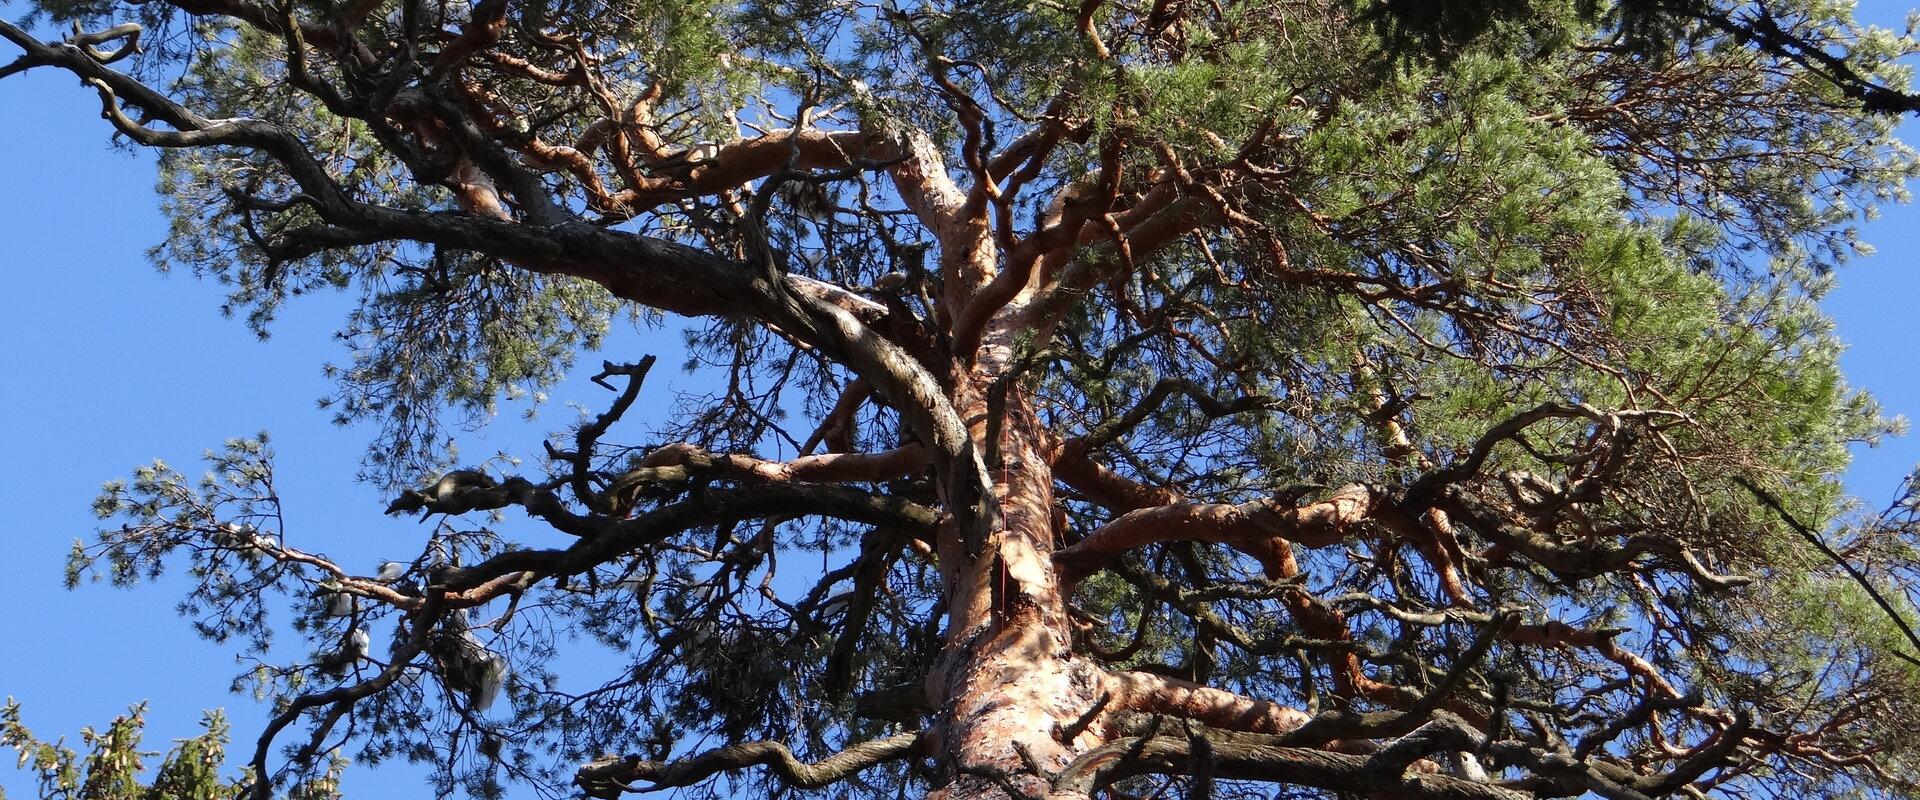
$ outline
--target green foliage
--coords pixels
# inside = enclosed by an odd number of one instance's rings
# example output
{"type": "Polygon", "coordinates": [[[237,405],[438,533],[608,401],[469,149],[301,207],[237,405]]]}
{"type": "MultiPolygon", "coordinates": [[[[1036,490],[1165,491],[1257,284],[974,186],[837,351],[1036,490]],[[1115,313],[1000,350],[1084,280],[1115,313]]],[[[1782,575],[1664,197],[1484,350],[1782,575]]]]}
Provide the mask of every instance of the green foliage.
{"type": "Polygon", "coordinates": [[[370,420],[391,447],[369,452],[365,477],[394,490],[427,469],[451,467],[452,443],[442,419],[444,409],[462,414],[468,427],[482,424],[496,412],[498,398],[544,400],[544,392],[567,375],[581,349],[598,349],[618,311],[614,298],[598,285],[576,279],[545,277],[504,267],[496,261],[459,254],[433,258],[429,267],[377,292],[371,287],[338,336],[353,356],[350,366],[327,366],[327,374],[338,382],[339,391],[319,404],[344,425],[370,420]]]}
{"type": "Polygon", "coordinates": [[[68,562],[66,579],[70,589],[88,577],[122,587],[153,580],[163,574],[171,556],[184,555],[197,588],[179,606],[183,615],[194,616],[197,632],[220,642],[238,635],[263,652],[273,636],[264,593],[285,591],[311,579],[300,566],[281,564],[271,556],[281,545],[279,498],[273,486],[272,452],[264,432],[255,437],[230,439],[221,450],[204,454],[209,470],[195,481],[160,460],[135,469],[131,481],[108,481],[92,506],[101,519],[123,518],[121,527],[103,530],[93,545],[76,540],[68,562]]]}
{"type": "MultiPolygon", "coordinates": [[[[35,774],[39,800],[236,800],[242,796],[252,776],[244,769],[233,779],[220,776],[230,738],[228,723],[220,710],[205,713],[199,735],[177,740],[155,766],[148,768],[148,761],[160,753],[139,749],[146,725],[146,703],[137,704],[102,730],[83,728],[80,735],[83,752],[67,747],[64,738],[50,742],[38,739],[22,722],[22,706],[10,696],[0,710],[0,747],[11,748],[18,756],[17,767],[35,774]]],[[[284,795],[285,800],[340,800],[337,775],[345,763],[336,758],[326,775],[299,782],[284,795]]]]}

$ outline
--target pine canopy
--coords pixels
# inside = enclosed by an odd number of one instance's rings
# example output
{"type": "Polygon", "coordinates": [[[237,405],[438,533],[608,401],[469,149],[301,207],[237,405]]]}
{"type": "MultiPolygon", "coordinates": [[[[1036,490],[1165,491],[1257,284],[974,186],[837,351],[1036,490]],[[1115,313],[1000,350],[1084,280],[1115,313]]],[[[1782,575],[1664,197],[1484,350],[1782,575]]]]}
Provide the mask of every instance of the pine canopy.
{"type": "MultiPolygon", "coordinates": [[[[1920,42],[1855,23],[1846,2],[1700,0],[969,0],[41,0],[23,26],[0,22],[16,58],[0,71],[63,70],[83,80],[118,140],[158,150],[169,232],[154,260],[222,282],[230,309],[263,333],[298,294],[341,289],[359,300],[337,335],[351,350],[327,407],[373,436],[361,478],[380,490],[418,557],[373,572],[287,545],[266,436],[229,440],[199,482],[157,461],[103,492],[99,536],[75,547],[69,579],[133,584],[182,567],[195,579],[182,614],[261,665],[239,681],[275,709],[235,782],[212,773],[225,733],[218,719],[160,772],[218,797],[327,796],[343,759],[428,761],[440,791],[490,797],[517,782],[604,799],[661,789],[711,796],[1601,798],[1897,797],[1920,790],[1920,640],[1909,627],[1920,566],[1909,504],[1874,514],[1840,491],[1847,446],[1895,427],[1840,375],[1831,325],[1815,305],[1876,205],[1902,201],[1917,160],[1890,132],[1919,103],[1896,61],[1920,42]],[[457,464],[447,443],[506,398],[546,393],[622,327],[684,328],[693,369],[720,389],[672,400],[646,387],[654,357],[615,352],[596,376],[614,399],[510,464],[457,464]],[[294,610],[293,636],[264,626],[267,607],[294,610]]],[[[74,754],[46,750],[52,785],[81,785],[74,754]]],[[[101,768],[116,799],[144,791],[123,764],[101,768]]],[[[0,743],[36,747],[13,715],[0,743]]]]}

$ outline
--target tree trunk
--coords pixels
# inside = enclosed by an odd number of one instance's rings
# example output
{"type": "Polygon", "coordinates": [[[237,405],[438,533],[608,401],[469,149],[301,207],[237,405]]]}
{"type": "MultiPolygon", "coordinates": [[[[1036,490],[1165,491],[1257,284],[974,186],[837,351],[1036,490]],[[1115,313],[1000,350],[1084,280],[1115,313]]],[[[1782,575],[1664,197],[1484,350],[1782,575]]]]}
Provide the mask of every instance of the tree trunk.
{"type": "Polygon", "coordinates": [[[995,378],[978,369],[961,381],[956,404],[988,459],[997,499],[998,522],[979,553],[972,553],[951,523],[941,537],[940,563],[950,610],[943,653],[926,684],[930,702],[942,712],[936,727],[937,754],[950,783],[932,795],[943,800],[1005,797],[1008,783],[1033,797],[1048,795],[1047,779],[1080,753],[1101,743],[1082,720],[1101,700],[1105,670],[1072,653],[1073,632],[1063,590],[1050,559],[1062,532],[1056,529],[1052,474],[1032,403],[1013,380],[1006,381],[1004,403],[994,398],[995,378]],[[1061,734],[1079,728],[1076,737],[1061,734]]]}

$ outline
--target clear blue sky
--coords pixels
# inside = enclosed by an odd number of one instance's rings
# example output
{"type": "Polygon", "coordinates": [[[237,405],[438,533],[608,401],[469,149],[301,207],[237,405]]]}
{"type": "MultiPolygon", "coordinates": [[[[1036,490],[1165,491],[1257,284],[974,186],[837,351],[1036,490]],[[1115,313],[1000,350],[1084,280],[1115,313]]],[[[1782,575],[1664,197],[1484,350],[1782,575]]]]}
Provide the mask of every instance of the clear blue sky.
{"type": "MultiPolygon", "coordinates": [[[[96,96],[61,74],[41,71],[0,81],[0,364],[0,444],[8,449],[0,475],[0,531],[10,542],[0,568],[0,692],[24,701],[26,722],[43,736],[72,734],[84,725],[102,725],[137,700],[150,700],[148,749],[164,750],[172,737],[191,735],[202,708],[227,707],[237,737],[249,742],[264,722],[260,706],[226,691],[237,668],[223,647],[199,640],[172,611],[180,586],[171,581],[131,590],[61,590],[63,562],[71,542],[94,530],[88,504],[101,482],[159,456],[193,476],[199,453],[229,437],[269,429],[280,457],[280,484],[295,541],[369,570],[382,558],[417,553],[419,527],[381,516],[384,498],[350,479],[369,433],[334,427],[313,402],[329,390],[319,365],[343,358],[329,336],[347,306],[342,296],[310,297],[289,307],[265,344],[217,312],[221,287],[182,275],[159,275],[147,265],[143,251],[163,238],[150,157],[109,150],[96,96]]],[[[1865,229],[1878,254],[1848,267],[1827,304],[1850,348],[1843,362],[1853,382],[1875,392],[1889,412],[1920,419],[1920,378],[1914,370],[1916,320],[1920,318],[1920,208],[1901,206],[1865,229]]],[[[531,455],[541,434],[570,418],[564,400],[601,403],[602,391],[577,380],[556,394],[543,419],[527,426],[508,414],[488,433],[466,439],[463,451],[479,455],[501,447],[531,455]]],[[[1880,505],[1920,459],[1920,437],[1910,436],[1858,454],[1847,480],[1855,492],[1880,505]]],[[[417,774],[402,766],[349,772],[348,797],[424,796],[417,774]]],[[[629,337],[612,359],[659,353],[664,366],[679,363],[676,336],[629,337]]],[[[1909,0],[1870,0],[1861,4],[1862,17],[1898,28],[1909,0]]],[[[17,797],[30,797],[31,783],[6,760],[0,764],[0,788],[17,797]]],[[[647,396],[660,399],[687,376],[667,368],[656,372],[647,396]]],[[[1920,125],[1908,124],[1908,141],[1920,140],[1920,125]]]]}
{"type": "MultiPolygon", "coordinates": [[[[97,523],[88,507],[101,484],[157,457],[196,477],[202,451],[266,428],[272,435],[291,544],[333,556],[368,575],[382,559],[417,556],[426,527],[381,515],[389,497],[351,480],[372,433],[337,427],[314,404],[330,390],[321,364],[346,360],[331,336],[351,305],[348,295],[305,296],[287,307],[268,342],[258,342],[241,321],[220,316],[221,286],[183,273],[162,275],[149,266],[144,251],[164,238],[151,155],[112,149],[96,95],[66,75],[40,69],[0,82],[0,376],[0,440],[12,454],[0,468],[0,533],[10,541],[0,567],[0,693],[23,701],[25,723],[43,738],[74,734],[84,725],[102,726],[137,701],[150,701],[147,750],[165,751],[173,738],[194,735],[203,709],[225,707],[234,728],[234,756],[243,759],[266,719],[262,705],[227,690],[239,668],[227,647],[198,639],[174,610],[184,584],[175,577],[127,591],[96,584],[71,592],[62,589],[64,562],[73,540],[90,537],[97,523]]],[[[569,399],[603,409],[608,392],[585,381],[601,358],[587,353],[581,370],[529,424],[508,408],[489,430],[462,436],[462,452],[477,459],[501,449],[534,458],[542,436],[574,418],[569,399]]],[[[627,335],[604,357],[631,361],[648,352],[662,357],[643,398],[660,401],[691,385],[677,332],[627,335]]],[[[344,789],[355,798],[427,796],[420,771],[403,763],[350,771],[344,789]]],[[[512,514],[503,529],[530,545],[564,546],[572,540],[512,514]]],[[[13,797],[32,797],[30,775],[14,771],[11,753],[0,759],[0,787],[13,797]]],[[[305,653],[287,631],[285,660],[305,653]]],[[[0,64],[13,58],[10,45],[0,44],[0,64]]],[[[19,7],[0,4],[0,13],[15,18],[19,7]]],[[[537,796],[519,788],[513,800],[537,796]]]]}

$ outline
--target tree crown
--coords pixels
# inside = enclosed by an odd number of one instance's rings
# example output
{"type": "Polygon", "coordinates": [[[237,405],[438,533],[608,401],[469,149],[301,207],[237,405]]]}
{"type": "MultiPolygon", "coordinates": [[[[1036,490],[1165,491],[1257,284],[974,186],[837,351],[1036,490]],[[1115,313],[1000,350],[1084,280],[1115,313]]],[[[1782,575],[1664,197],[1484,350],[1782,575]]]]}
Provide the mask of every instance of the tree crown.
{"type": "Polygon", "coordinates": [[[183,562],[199,582],[182,607],[204,635],[234,642],[265,664],[247,678],[279,714],[252,752],[252,774],[282,778],[326,768],[326,753],[434,761],[441,786],[490,795],[508,778],[578,786],[594,796],[689,785],[757,765],[769,784],[884,795],[910,785],[961,797],[1278,783],[1324,792],[1437,797],[1751,795],[1910,791],[1920,646],[1879,584],[1906,581],[1915,562],[1904,513],[1860,514],[1838,490],[1846,444],[1889,432],[1871,399],[1847,388],[1818,298],[1859,242],[1852,222],[1904,193],[1917,162],[1891,134],[1913,41],[1858,25],[1836,4],[1523,2],[973,3],[329,0],[40,3],[40,16],[78,28],[53,44],[0,22],[22,69],[63,68],[91,85],[118,136],[159,151],[170,234],[154,257],[230,285],[229,307],[263,333],[290,297],[331,287],[357,293],[332,410],[378,431],[363,476],[387,490],[393,513],[441,514],[414,560],[368,574],[285,544],[266,435],[229,441],[199,483],[158,462],[107,488],[96,510],[124,523],[75,548],[70,578],[138,582],[183,562]],[[448,432],[516,394],[546,392],[618,325],[685,318],[691,368],[725,375],[711,396],[685,399],[647,430],[629,420],[653,358],[600,370],[616,399],[554,442],[528,475],[453,465],[448,432]],[[611,676],[563,671],[567,635],[585,635],[619,655],[611,676]],[[274,650],[261,608],[292,599],[309,653],[274,650]],[[576,541],[548,549],[499,512],[512,506],[576,541]],[[1833,543],[1802,523],[1855,515],[1833,543]]]}

